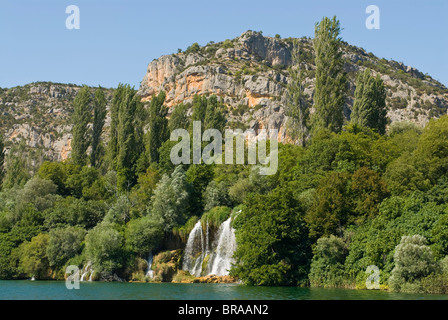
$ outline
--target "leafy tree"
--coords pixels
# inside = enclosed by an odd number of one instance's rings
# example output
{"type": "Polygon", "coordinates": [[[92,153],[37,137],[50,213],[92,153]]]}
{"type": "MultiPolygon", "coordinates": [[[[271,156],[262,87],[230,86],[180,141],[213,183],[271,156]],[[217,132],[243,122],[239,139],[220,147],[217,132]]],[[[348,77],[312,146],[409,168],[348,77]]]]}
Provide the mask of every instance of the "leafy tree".
{"type": "Polygon", "coordinates": [[[90,158],[90,162],[92,167],[99,167],[101,163],[101,157],[103,152],[103,148],[101,144],[101,137],[106,116],[107,111],[106,106],[107,102],[102,88],[101,87],[95,91],[93,107],[94,115],[93,114],[92,136],[91,151],[90,158]]]}
{"type": "Polygon", "coordinates": [[[167,114],[169,110],[164,105],[166,95],[164,91],[161,91],[157,96],[153,95],[149,108],[149,158],[150,162],[158,163],[159,159],[159,149],[165,141],[169,138],[167,114]]]}
{"type": "Polygon", "coordinates": [[[288,117],[288,129],[293,139],[297,139],[299,145],[305,146],[306,139],[308,132],[309,108],[304,92],[304,81],[302,71],[302,60],[300,53],[299,43],[296,39],[293,45],[294,47],[292,53],[292,66],[289,68],[290,80],[287,87],[287,96],[288,98],[286,106],[286,114],[288,117]]]}
{"type": "Polygon", "coordinates": [[[379,206],[384,199],[390,195],[384,182],[378,173],[365,167],[362,167],[353,174],[351,185],[351,196],[353,199],[354,204],[353,209],[354,217],[350,219],[359,224],[363,222],[367,217],[371,219],[378,215],[379,206]]]}
{"type": "Polygon", "coordinates": [[[127,224],[126,229],[126,243],[132,252],[134,252],[140,256],[145,256],[149,253],[155,250],[160,244],[163,238],[163,227],[156,221],[149,216],[144,217],[132,220],[127,224]]]}
{"type": "Polygon", "coordinates": [[[117,184],[119,191],[130,190],[132,186],[136,183],[137,162],[144,150],[143,139],[143,126],[142,117],[144,120],[144,110],[140,98],[136,95],[136,91],[128,85],[124,85],[120,84],[114,94],[111,109],[111,120],[109,150],[110,168],[117,172],[117,184]]]}
{"type": "Polygon", "coordinates": [[[161,178],[159,172],[153,168],[149,167],[145,173],[139,175],[138,182],[136,186],[132,190],[130,196],[131,201],[135,204],[135,208],[141,212],[145,211],[147,206],[151,203],[151,198],[157,186],[157,184],[161,178]]]}
{"type": "Polygon", "coordinates": [[[213,166],[209,165],[204,165],[194,164],[189,167],[186,173],[186,180],[191,186],[191,190],[190,209],[193,214],[198,215],[203,212],[204,208],[204,194],[208,185],[213,179],[213,166]]]}
{"type": "Polygon", "coordinates": [[[408,152],[404,152],[401,156],[390,163],[387,167],[384,177],[388,187],[393,195],[408,195],[417,190],[424,190],[429,183],[425,180],[423,174],[416,169],[412,156],[408,152]]]}
{"type": "Polygon", "coordinates": [[[345,259],[348,253],[348,249],[344,241],[332,235],[331,236],[318,239],[318,240],[314,249],[314,253],[311,265],[309,276],[311,286],[316,287],[339,287],[344,285],[344,267],[345,259]]]}
{"type": "Polygon", "coordinates": [[[28,277],[34,277],[38,279],[45,279],[49,278],[49,264],[48,259],[46,255],[46,250],[48,245],[49,239],[48,234],[39,234],[31,239],[31,241],[23,243],[20,247],[20,267],[23,271],[28,277]]]}
{"type": "Polygon", "coordinates": [[[262,176],[259,174],[259,170],[255,169],[248,172],[242,172],[239,179],[229,188],[229,195],[231,200],[237,204],[242,204],[247,196],[252,193],[264,194],[271,190],[267,176],[262,176]]]}
{"type": "Polygon", "coordinates": [[[66,182],[67,176],[77,170],[76,166],[70,164],[59,162],[53,162],[45,161],[40,167],[37,173],[38,176],[43,179],[52,181],[57,187],[58,194],[64,195],[68,195],[69,193],[66,186],[66,182]]]}
{"type": "Polygon", "coordinates": [[[346,260],[347,277],[353,279],[361,275],[359,285],[365,284],[365,270],[370,265],[377,265],[381,271],[381,283],[387,284],[387,281],[395,265],[394,260],[394,252],[395,248],[400,242],[402,236],[413,234],[419,234],[428,239],[432,238],[436,224],[439,220],[445,214],[444,207],[436,205],[435,203],[425,203],[423,199],[415,193],[411,196],[407,197],[393,197],[385,199],[380,206],[379,215],[375,218],[361,225],[356,229],[355,233],[350,235],[351,240],[349,254],[346,260]]]}
{"type": "Polygon", "coordinates": [[[47,209],[45,212],[45,220],[44,224],[47,229],[64,228],[68,226],[77,226],[88,230],[96,226],[104,218],[106,211],[106,205],[102,202],[91,200],[87,201],[69,196],[69,197],[59,199],[52,208],[47,209]]]}
{"type": "Polygon", "coordinates": [[[208,100],[206,96],[202,96],[196,95],[193,97],[192,116],[192,122],[195,121],[204,121],[205,117],[206,117],[207,107],[207,100],[208,100]]]}
{"type": "Polygon", "coordinates": [[[86,247],[85,247],[87,259],[92,262],[95,273],[99,274],[101,278],[107,278],[113,275],[113,273],[122,267],[124,258],[123,245],[123,236],[109,224],[100,224],[87,233],[86,240],[86,247]]]}
{"type": "Polygon", "coordinates": [[[436,270],[436,266],[432,251],[426,244],[426,239],[418,234],[413,236],[403,236],[400,243],[395,249],[394,259],[395,267],[389,280],[391,287],[394,291],[419,291],[419,280],[431,274],[436,270]]]}
{"type": "Polygon", "coordinates": [[[186,175],[182,167],[183,166],[177,166],[171,176],[164,175],[158,184],[153,194],[150,215],[155,221],[159,221],[166,233],[170,231],[174,227],[183,224],[188,218],[188,211],[190,199],[189,186],[186,180],[186,175]]]}
{"type": "Polygon", "coordinates": [[[6,172],[3,181],[3,188],[12,188],[15,186],[23,186],[27,182],[31,175],[31,171],[30,160],[25,149],[25,146],[22,142],[21,144],[12,146],[4,160],[4,167],[6,168],[6,172]]]}
{"type": "Polygon", "coordinates": [[[72,149],[71,156],[73,163],[81,166],[86,164],[87,156],[86,152],[91,142],[91,134],[88,125],[91,120],[91,112],[90,108],[91,98],[90,90],[87,86],[83,86],[78,93],[73,103],[74,108],[74,112],[72,120],[73,127],[72,132],[73,137],[71,143],[72,149]]]}
{"type": "Polygon", "coordinates": [[[131,209],[133,205],[130,201],[127,195],[121,194],[116,200],[112,207],[109,210],[104,218],[103,222],[111,224],[123,224],[130,220],[131,216],[131,209]]]}
{"type": "Polygon", "coordinates": [[[370,69],[366,69],[364,73],[360,73],[357,78],[355,94],[355,99],[351,119],[356,125],[367,127],[374,129],[381,134],[384,134],[386,130],[387,120],[386,97],[386,91],[383,82],[378,74],[376,78],[372,77],[370,69]]]}
{"type": "Polygon", "coordinates": [[[48,208],[52,207],[55,200],[54,194],[56,193],[57,187],[52,181],[42,179],[36,175],[26,183],[22,190],[19,191],[17,196],[16,203],[16,210],[18,211],[22,210],[30,204],[38,211],[42,211],[48,208]]]}
{"type": "Polygon", "coordinates": [[[231,270],[231,275],[238,276],[245,284],[270,286],[281,285],[294,285],[306,283],[311,255],[311,251],[306,228],[303,218],[303,213],[297,201],[293,198],[290,190],[278,188],[265,195],[250,195],[246,200],[241,213],[236,216],[234,223],[236,230],[236,238],[238,245],[234,256],[236,260],[235,264],[231,270]]]}
{"type": "Polygon", "coordinates": [[[67,227],[65,228],[59,228],[50,230],[49,234],[49,238],[48,245],[46,249],[46,254],[48,258],[49,264],[52,267],[61,267],[71,258],[75,256],[81,252],[82,246],[81,244],[84,238],[86,233],[84,229],[77,227],[67,227]]]}
{"type": "Polygon", "coordinates": [[[204,193],[204,202],[205,204],[204,211],[208,211],[215,207],[222,206],[230,206],[231,202],[228,193],[228,187],[224,181],[218,183],[212,180],[208,185],[204,193]]]}
{"type": "Polygon", "coordinates": [[[215,95],[212,95],[207,101],[206,113],[204,121],[204,129],[215,129],[221,132],[223,132],[226,122],[225,109],[222,103],[218,99],[215,95]]]}
{"type": "Polygon", "coordinates": [[[343,228],[347,223],[351,213],[350,191],[349,176],[347,173],[330,172],[327,176],[322,179],[316,191],[316,197],[309,212],[307,212],[306,220],[310,230],[310,237],[314,238],[318,238],[322,236],[338,235],[342,235],[343,228]]]}
{"type": "Polygon", "coordinates": [[[419,171],[423,173],[424,178],[428,179],[433,184],[437,183],[438,179],[448,174],[448,116],[444,116],[437,120],[431,120],[425,128],[422,134],[414,154],[416,167],[419,171]]]}
{"type": "Polygon", "coordinates": [[[171,132],[177,129],[188,129],[190,122],[188,115],[187,117],[187,112],[190,106],[187,104],[180,103],[182,104],[177,105],[172,109],[174,109],[170,116],[170,118],[168,122],[168,127],[170,132],[171,132]]]}
{"type": "Polygon", "coordinates": [[[4,145],[3,136],[0,132],[0,191],[1,189],[3,184],[3,180],[5,176],[5,169],[4,165],[5,161],[5,156],[4,145]]]}
{"type": "Polygon", "coordinates": [[[315,27],[315,37],[314,42],[316,69],[314,100],[314,104],[315,112],[313,116],[314,131],[320,128],[327,128],[334,132],[338,132],[342,129],[343,121],[343,111],[347,86],[346,74],[344,72],[344,63],[342,57],[341,43],[340,33],[341,29],[339,20],[334,16],[332,20],[325,16],[315,27]]]}

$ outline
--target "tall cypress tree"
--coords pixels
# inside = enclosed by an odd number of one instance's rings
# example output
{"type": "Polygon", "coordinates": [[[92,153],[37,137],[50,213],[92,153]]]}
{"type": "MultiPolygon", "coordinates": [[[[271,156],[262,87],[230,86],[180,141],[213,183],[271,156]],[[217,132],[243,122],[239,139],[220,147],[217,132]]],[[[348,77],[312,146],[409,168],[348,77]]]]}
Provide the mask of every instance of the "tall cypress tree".
{"type": "Polygon", "coordinates": [[[101,136],[103,128],[105,122],[106,112],[106,106],[107,102],[102,88],[101,87],[96,90],[95,94],[93,108],[94,106],[94,113],[92,131],[92,138],[90,162],[92,167],[98,167],[101,162],[101,158],[100,160],[102,150],[101,141],[101,136]]]}
{"type": "Polygon", "coordinates": [[[109,146],[109,168],[117,171],[117,185],[120,191],[126,190],[133,186],[136,181],[136,169],[137,161],[144,149],[143,140],[143,123],[141,120],[143,109],[142,104],[134,89],[127,85],[120,84],[114,94],[111,110],[111,128],[109,146]]]}
{"type": "Polygon", "coordinates": [[[148,135],[149,143],[149,162],[159,162],[159,149],[165,141],[169,138],[167,114],[168,110],[164,105],[165,98],[166,96],[164,91],[161,91],[157,96],[153,95],[149,108],[149,131],[148,135]]]}
{"type": "Polygon", "coordinates": [[[119,114],[120,106],[122,98],[124,91],[124,85],[120,83],[114,93],[110,110],[110,114],[111,118],[109,138],[108,147],[108,155],[109,169],[116,170],[116,162],[118,151],[118,132],[119,114]]]}
{"type": "Polygon", "coordinates": [[[287,101],[285,110],[288,117],[287,127],[290,135],[293,139],[297,141],[299,145],[304,146],[305,144],[308,130],[309,108],[304,92],[302,69],[301,68],[302,60],[300,54],[299,42],[296,39],[293,44],[292,59],[292,65],[289,69],[290,79],[287,86],[287,101]]]}
{"type": "Polygon", "coordinates": [[[315,31],[314,47],[315,51],[316,73],[314,99],[314,104],[315,112],[313,116],[313,129],[327,128],[334,132],[338,132],[342,129],[343,121],[343,109],[345,101],[345,95],[347,87],[347,81],[342,56],[340,32],[341,31],[339,19],[338,21],[335,16],[331,19],[324,17],[321,22],[316,24],[315,31]]]}
{"type": "Polygon", "coordinates": [[[1,191],[2,187],[3,180],[5,176],[5,171],[4,164],[5,158],[4,143],[2,134],[0,132],[0,189],[1,191]]]}
{"type": "Polygon", "coordinates": [[[73,163],[82,166],[86,164],[87,156],[86,152],[91,140],[91,134],[89,129],[88,131],[88,125],[91,119],[91,112],[90,107],[91,97],[89,89],[87,86],[83,86],[79,91],[73,102],[74,112],[72,119],[73,126],[72,131],[72,138],[71,145],[72,149],[71,156],[73,163]]]}
{"type": "Polygon", "coordinates": [[[218,99],[217,95],[213,95],[207,99],[207,104],[205,118],[201,119],[204,123],[204,130],[209,129],[215,129],[221,132],[224,130],[226,123],[226,119],[224,111],[225,111],[224,105],[218,99]]]}
{"type": "Polygon", "coordinates": [[[387,121],[386,96],[386,92],[384,84],[379,75],[377,77],[373,77],[370,70],[366,69],[364,73],[360,73],[357,78],[355,94],[355,99],[353,107],[353,111],[351,117],[351,121],[357,125],[372,128],[381,134],[385,133],[387,121]]]}

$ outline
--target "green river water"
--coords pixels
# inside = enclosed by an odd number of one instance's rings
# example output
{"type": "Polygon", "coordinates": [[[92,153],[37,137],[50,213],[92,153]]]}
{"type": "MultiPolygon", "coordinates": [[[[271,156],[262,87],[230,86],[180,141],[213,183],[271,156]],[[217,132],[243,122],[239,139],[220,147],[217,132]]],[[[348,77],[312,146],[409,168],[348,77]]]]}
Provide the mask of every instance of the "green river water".
{"type": "Polygon", "coordinates": [[[361,290],[329,289],[304,288],[292,287],[255,287],[233,284],[185,284],[163,283],[130,283],[80,282],[80,289],[68,290],[63,281],[0,281],[0,300],[10,299],[43,300],[152,300],[264,300],[436,300],[448,300],[448,296],[440,295],[412,294],[398,294],[381,291],[361,290]]]}

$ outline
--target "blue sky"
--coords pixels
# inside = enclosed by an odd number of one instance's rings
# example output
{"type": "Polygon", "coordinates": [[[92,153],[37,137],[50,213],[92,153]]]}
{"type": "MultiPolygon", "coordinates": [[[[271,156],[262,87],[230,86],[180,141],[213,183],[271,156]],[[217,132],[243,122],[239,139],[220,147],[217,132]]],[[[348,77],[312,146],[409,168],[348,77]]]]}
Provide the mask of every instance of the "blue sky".
{"type": "Polygon", "coordinates": [[[47,81],[116,87],[119,82],[128,83],[137,88],[146,71],[147,63],[162,55],[177,52],[178,47],[184,49],[194,42],[204,45],[211,40],[217,42],[237,37],[246,30],[262,30],[265,35],[273,36],[278,33],[283,37],[313,36],[315,23],[325,16],[337,15],[343,28],[342,38],[349,43],[361,47],[378,56],[403,62],[429,74],[448,86],[448,0],[387,0],[268,0],[229,0],[225,1],[203,0],[174,0],[164,1],[142,0],[0,0],[0,87],[11,87],[37,81],[47,81]],[[381,30],[368,30],[365,26],[367,5],[378,5],[381,13],[381,30]],[[80,10],[80,30],[68,30],[64,24],[68,15],[64,12],[68,5],[77,5],[80,10]]]}

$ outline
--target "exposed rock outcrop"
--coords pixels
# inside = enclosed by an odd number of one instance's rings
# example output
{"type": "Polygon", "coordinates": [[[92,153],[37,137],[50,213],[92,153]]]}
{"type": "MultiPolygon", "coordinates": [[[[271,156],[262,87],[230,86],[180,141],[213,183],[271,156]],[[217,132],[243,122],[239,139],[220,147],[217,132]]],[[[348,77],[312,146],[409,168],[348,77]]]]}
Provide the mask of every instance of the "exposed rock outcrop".
{"type": "MultiPolygon", "coordinates": [[[[228,118],[232,121],[240,122],[248,128],[279,129],[279,140],[287,141],[285,126],[287,120],[284,113],[285,99],[285,89],[289,79],[288,68],[291,64],[292,39],[285,39],[266,37],[259,32],[247,31],[234,40],[205,46],[197,52],[186,52],[159,57],[148,65],[147,72],[141,83],[139,93],[145,101],[149,101],[152,95],[164,90],[167,92],[167,106],[171,107],[182,102],[190,102],[195,94],[203,95],[214,94],[221,97],[229,108],[228,118]],[[232,115],[232,110],[242,105],[247,107],[246,113],[238,116],[232,115]]],[[[448,105],[448,90],[441,84],[412,67],[396,62],[378,58],[360,48],[344,44],[345,71],[349,74],[349,89],[344,115],[349,120],[354,98],[356,73],[364,71],[368,67],[380,75],[385,82],[388,92],[389,117],[391,122],[409,120],[423,126],[433,117],[437,117],[447,113],[448,105]]],[[[298,39],[305,61],[307,92],[311,105],[314,88],[314,66],[312,39],[298,39]]]]}

